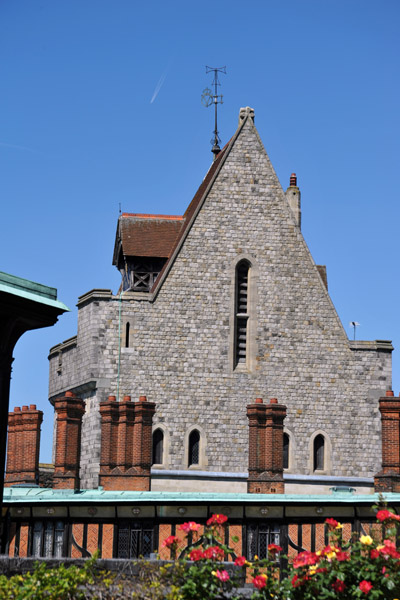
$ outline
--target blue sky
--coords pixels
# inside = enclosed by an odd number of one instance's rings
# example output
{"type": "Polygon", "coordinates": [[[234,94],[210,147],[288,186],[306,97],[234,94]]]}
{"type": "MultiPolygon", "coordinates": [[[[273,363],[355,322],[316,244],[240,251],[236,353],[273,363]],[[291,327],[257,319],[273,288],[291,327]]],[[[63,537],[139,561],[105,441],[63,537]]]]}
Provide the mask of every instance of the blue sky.
{"type": "Polygon", "coordinates": [[[16,344],[10,406],[35,403],[45,412],[42,434],[41,461],[51,461],[52,410],[47,401],[49,347],[76,334],[77,322],[76,297],[95,287],[117,290],[120,276],[111,263],[119,204],[124,212],[182,214],[210,165],[214,109],[201,106],[201,92],[213,81],[204,66],[227,66],[227,75],[221,75],[224,104],[220,108],[219,129],[223,144],[231,137],[237,126],[239,107],[249,105],[255,109],[257,127],[284,189],[288,186],[290,173],[296,171],[302,194],[303,233],[317,264],[327,264],[329,291],[349,336],[351,319],[359,322],[358,339],[391,339],[396,349],[393,360],[393,390],[400,391],[400,340],[398,264],[400,124],[399,107],[400,3],[396,0],[264,0],[244,2],[222,0],[218,2],[106,0],[0,0],[0,192],[2,201],[0,270],[56,287],[60,299],[72,309],[52,328],[28,333],[16,344]]]}

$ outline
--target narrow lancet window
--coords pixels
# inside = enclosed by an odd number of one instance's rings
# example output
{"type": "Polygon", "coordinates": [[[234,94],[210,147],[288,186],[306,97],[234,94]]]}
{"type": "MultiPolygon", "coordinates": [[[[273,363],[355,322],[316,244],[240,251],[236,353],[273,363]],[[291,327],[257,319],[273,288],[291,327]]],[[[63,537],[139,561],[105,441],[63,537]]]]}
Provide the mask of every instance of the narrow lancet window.
{"type": "Polygon", "coordinates": [[[128,348],[129,348],[130,327],[130,323],[128,322],[126,323],[125,336],[125,347],[128,348]]]}
{"type": "Polygon", "coordinates": [[[235,310],[235,362],[236,366],[240,364],[246,364],[248,349],[248,324],[249,320],[248,307],[248,292],[250,265],[247,261],[241,261],[236,268],[236,287],[235,310]]]}
{"type": "Polygon", "coordinates": [[[198,430],[194,430],[189,434],[188,453],[188,466],[197,465],[199,464],[200,450],[200,434],[198,430]]]}
{"type": "Polygon", "coordinates": [[[288,434],[284,432],[283,437],[283,469],[288,469],[289,467],[289,447],[290,439],[288,434]]]}
{"type": "Polygon", "coordinates": [[[156,464],[159,465],[163,464],[163,453],[164,439],[164,435],[162,430],[158,428],[154,431],[153,435],[152,456],[152,464],[156,464]]]}
{"type": "Polygon", "coordinates": [[[313,454],[313,459],[314,471],[319,470],[324,470],[324,466],[325,441],[323,435],[320,434],[315,437],[314,441],[313,454]]]}

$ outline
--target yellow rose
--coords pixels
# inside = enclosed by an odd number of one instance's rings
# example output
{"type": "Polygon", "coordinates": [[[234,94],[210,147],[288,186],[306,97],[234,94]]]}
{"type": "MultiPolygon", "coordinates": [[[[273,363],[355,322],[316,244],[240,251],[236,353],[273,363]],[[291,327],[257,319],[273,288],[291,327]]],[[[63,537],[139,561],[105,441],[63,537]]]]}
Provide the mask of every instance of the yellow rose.
{"type": "Polygon", "coordinates": [[[336,527],[334,528],[339,530],[342,529],[343,529],[343,524],[339,523],[338,523],[336,527]]]}
{"type": "Polygon", "coordinates": [[[373,539],[368,535],[362,535],[360,538],[360,542],[365,545],[369,545],[373,544],[373,539]]]}

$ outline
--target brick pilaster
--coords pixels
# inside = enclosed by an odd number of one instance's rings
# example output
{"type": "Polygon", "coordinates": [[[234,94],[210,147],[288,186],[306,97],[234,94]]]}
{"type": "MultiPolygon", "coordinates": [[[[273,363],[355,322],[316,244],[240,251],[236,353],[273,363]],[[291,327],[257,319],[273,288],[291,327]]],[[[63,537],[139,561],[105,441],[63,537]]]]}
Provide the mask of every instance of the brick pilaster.
{"type": "Polygon", "coordinates": [[[79,489],[80,449],[81,451],[81,430],[82,420],[85,410],[85,404],[83,400],[77,397],[71,392],[66,392],[65,396],[56,399],[54,405],[56,416],[56,436],[55,467],[53,487],[60,489],[79,489]]]}
{"type": "Polygon", "coordinates": [[[381,432],[382,448],[382,468],[380,472],[375,475],[375,492],[400,492],[400,397],[394,397],[393,391],[387,391],[386,396],[379,398],[379,407],[381,414],[382,434],[381,432]]]}
{"type": "Polygon", "coordinates": [[[286,406],[278,404],[277,399],[272,399],[268,405],[263,404],[262,399],[258,398],[255,403],[247,406],[247,414],[249,421],[249,466],[248,493],[284,493],[283,470],[283,423],[286,416],[286,406]]]}
{"type": "Polygon", "coordinates": [[[99,484],[107,490],[131,490],[146,491],[150,490],[150,475],[152,448],[152,420],[155,410],[155,404],[148,402],[144,396],[140,397],[139,402],[132,403],[130,396],[125,396],[123,401],[117,403],[114,396],[110,396],[108,401],[100,403],[101,425],[101,452],[99,484]]]}
{"type": "Polygon", "coordinates": [[[43,418],[43,412],[37,409],[35,404],[29,406],[16,407],[13,412],[9,414],[7,457],[7,463],[5,481],[5,487],[9,487],[15,484],[30,484],[34,485],[38,484],[39,474],[40,429],[43,418]]]}

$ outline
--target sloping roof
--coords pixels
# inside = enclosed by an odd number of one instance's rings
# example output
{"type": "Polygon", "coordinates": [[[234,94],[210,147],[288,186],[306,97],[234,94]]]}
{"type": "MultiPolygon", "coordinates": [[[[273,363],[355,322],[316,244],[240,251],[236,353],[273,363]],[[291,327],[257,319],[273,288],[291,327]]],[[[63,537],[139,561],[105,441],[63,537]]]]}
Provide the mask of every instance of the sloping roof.
{"type": "MultiPolygon", "coordinates": [[[[124,213],[119,217],[113,259],[113,265],[117,265],[121,251],[124,256],[132,256],[170,258],[178,247],[190,225],[193,216],[201,202],[206,191],[221,163],[230,142],[228,142],[216,158],[199,187],[183,216],[124,213]]],[[[169,262],[167,261],[153,287],[155,288],[169,262]]]]}
{"type": "Polygon", "coordinates": [[[168,257],[183,223],[183,216],[158,215],[123,213],[119,219],[119,224],[117,234],[116,247],[114,253],[113,265],[117,263],[119,252],[121,249],[124,256],[161,257],[168,257]]]}
{"type": "MultiPolygon", "coordinates": [[[[230,144],[231,140],[230,140],[217,156],[199,187],[183,216],[184,222],[178,234],[170,251],[168,258],[171,259],[174,253],[182,241],[191,225],[192,219],[203,199],[208,187],[216,174],[230,144]]],[[[170,260],[168,260],[159,274],[155,282],[151,291],[154,291],[157,287],[162,278],[164,273],[169,266],[170,260]]]]}
{"type": "Polygon", "coordinates": [[[0,272],[0,293],[21,298],[23,300],[28,300],[42,305],[46,305],[56,309],[61,313],[69,310],[67,306],[61,302],[57,300],[57,289],[37,283],[2,272],[0,272]]]}

